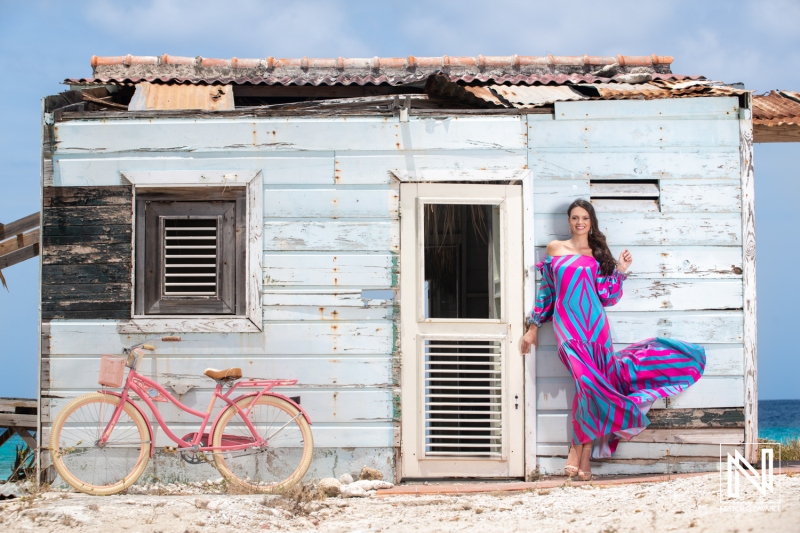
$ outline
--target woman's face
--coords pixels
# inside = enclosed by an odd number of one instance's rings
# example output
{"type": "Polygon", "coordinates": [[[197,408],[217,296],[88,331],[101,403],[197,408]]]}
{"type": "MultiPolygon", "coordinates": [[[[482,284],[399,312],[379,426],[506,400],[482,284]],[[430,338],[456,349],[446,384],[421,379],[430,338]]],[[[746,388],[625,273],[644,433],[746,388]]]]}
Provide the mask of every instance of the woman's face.
{"type": "Polygon", "coordinates": [[[569,221],[571,232],[573,236],[588,234],[591,229],[591,221],[589,213],[583,207],[576,207],[569,213],[569,221]]]}

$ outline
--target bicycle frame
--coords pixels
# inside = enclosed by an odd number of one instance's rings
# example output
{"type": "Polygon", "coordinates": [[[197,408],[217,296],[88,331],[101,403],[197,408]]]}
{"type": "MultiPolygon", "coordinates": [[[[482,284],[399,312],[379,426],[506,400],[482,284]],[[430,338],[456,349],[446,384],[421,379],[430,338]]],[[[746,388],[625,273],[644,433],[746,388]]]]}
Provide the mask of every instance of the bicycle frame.
{"type": "MultiPolygon", "coordinates": [[[[102,445],[107,441],[112,430],[118,421],[125,404],[130,403],[141,412],[141,408],[129,397],[130,390],[140,397],[150,409],[165,434],[181,449],[190,449],[195,452],[205,451],[214,452],[245,450],[249,448],[267,446],[268,442],[260,436],[248,417],[251,409],[263,395],[274,396],[289,402],[299,410],[298,416],[303,416],[311,425],[311,421],[303,408],[286,396],[271,392],[274,386],[287,386],[296,384],[298,380],[278,380],[254,379],[235,383],[226,394],[222,394],[223,383],[217,383],[206,412],[197,411],[183,404],[175,398],[159,384],[151,379],[138,373],[134,365],[130,369],[121,394],[104,390],[98,392],[115,395],[121,398],[120,404],[115,410],[98,443],[102,445]],[[240,443],[217,446],[200,446],[217,399],[221,399],[225,403],[234,407],[245,422],[254,440],[241,442],[245,437],[235,437],[240,443]],[[161,415],[152,398],[135,380],[158,391],[162,398],[188,413],[201,419],[200,429],[195,433],[191,442],[187,442],[173,433],[161,415]],[[242,395],[232,399],[232,392],[238,388],[260,388],[260,391],[242,395]],[[243,410],[237,403],[241,398],[255,397],[248,407],[243,410]]],[[[221,415],[225,410],[224,405],[211,425],[208,435],[212,435],[221,415]]],[[[155,447],[151,446],[151,456],[155,447]]]]}

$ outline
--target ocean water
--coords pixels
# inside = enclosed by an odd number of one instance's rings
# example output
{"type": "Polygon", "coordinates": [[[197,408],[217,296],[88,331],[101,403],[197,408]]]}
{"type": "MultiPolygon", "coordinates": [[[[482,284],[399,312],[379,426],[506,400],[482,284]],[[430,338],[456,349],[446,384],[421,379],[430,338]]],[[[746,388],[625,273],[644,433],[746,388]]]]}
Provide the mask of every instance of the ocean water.
{"type": "MultiPolygon", "coordinates": [[[[759,424],[759,437],[776,441],[783,441],[800,438],[800,400],[761,400],[759,404],[758,420],[759,424]]],[[[15,457],[16,445],[24,445],[24,441],[17,435],[14,436],[0,448],[0,480],[5,480],[11,473],[15,457]]]]}

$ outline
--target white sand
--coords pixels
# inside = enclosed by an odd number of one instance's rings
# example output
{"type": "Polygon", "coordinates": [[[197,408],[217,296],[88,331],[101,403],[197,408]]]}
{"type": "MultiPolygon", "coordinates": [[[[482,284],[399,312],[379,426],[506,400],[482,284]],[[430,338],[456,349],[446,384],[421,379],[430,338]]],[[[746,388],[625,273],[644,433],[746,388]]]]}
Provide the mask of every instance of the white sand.
{"type": "Polygon", "coordinates": [[[720,510],[718,473],[664,482],[610,486],[563,487],[531,492],[516,492],[454,496],[400,496],[351,499],[332,498],[310,504],[310,514],[289,512],[292,503],[272,497],[215,494],[153,495],[121,495],[109,497],[93,497],[79,494],[50,492],[28,501],[13,500],[0,503],[0,531],[62,532],[151,532],[176,533],[280,530],[287,531],[357,532],[362,531],[480,531],[593,532],[604,533],[682,531],[701,532],[800,532],[800,475],[775,477],[781,500],[780,512],[768,512],[746,507],[763,499],[746,481],[742,485],[743,496],[730,507],[720,510]]]}

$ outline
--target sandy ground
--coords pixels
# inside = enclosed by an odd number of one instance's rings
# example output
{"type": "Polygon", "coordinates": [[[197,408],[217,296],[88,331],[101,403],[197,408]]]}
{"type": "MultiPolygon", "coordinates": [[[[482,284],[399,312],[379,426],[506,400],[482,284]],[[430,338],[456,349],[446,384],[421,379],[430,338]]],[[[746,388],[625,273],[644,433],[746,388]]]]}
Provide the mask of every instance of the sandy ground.
{"type": "Polygon", "coordinates": [[[202,493],[203,489],[190,487],[181,495],[120,495],[108,497],[95,497],[72,493],[47,492],[34,497],[0,502],[0,531],[63,532],[148,532],[177,533],[278,530],[283,531],[357,532],[366,531],[482,531],[592,532],[603,533],[682,531],[701,532],[800,532],[800,474],[776,476],[776,490],[780,497],[780,511],[767,512],[757,506],[763,499],[746,481],[741,485],[743,496],[726,507],[720,507],[720,478],[718,474],[657,482],[614,486],[568,486],[524,492],[503,492],[463,495],[397,496],[343,499],[338,497],[306,503],[304,510],[294,501],[272,496],[213,494],[202,493]]]}

